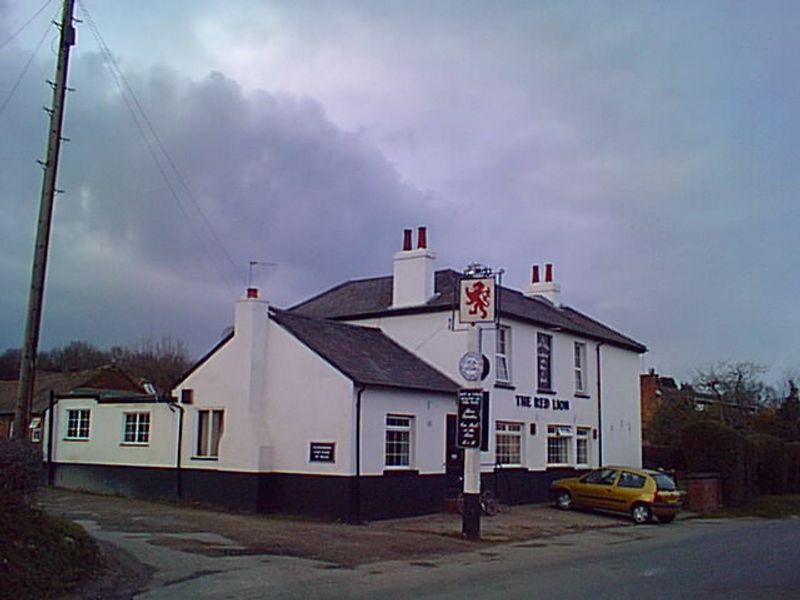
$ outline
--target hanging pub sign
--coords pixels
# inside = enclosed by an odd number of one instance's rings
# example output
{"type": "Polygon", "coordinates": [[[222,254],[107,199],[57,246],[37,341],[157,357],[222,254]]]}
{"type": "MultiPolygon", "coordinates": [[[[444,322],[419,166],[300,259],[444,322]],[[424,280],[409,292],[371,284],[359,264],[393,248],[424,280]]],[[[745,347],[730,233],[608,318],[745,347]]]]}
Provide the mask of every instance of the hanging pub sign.
{"type": "Polygon", "coordinates": [[[457,436],[457,446],[461,448],[480,448],[482,439],[482,412],[484,392],[479,389],[461,389],[458,393],[457,436]]]}
{"type": "Polygon", "coordinates": [[[465,278],[460,280],[459,314],[460,323],[471,323],[494,322],[495,318],[496,299],[495,294],[495,277],[484,277],[482,278],[465,278]]]}

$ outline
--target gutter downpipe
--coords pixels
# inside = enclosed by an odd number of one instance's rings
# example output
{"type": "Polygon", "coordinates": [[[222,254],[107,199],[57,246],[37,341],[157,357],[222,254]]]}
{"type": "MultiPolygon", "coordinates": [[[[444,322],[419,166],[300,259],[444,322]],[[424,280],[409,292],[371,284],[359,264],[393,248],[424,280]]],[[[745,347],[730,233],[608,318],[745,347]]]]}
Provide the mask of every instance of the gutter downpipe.
{"type": "Polygon", "coordinates": [[[598,467],[603,467],[603,437],[602,402],[601,367],[601,347],[605,343],[601,341],[596,344],[596,357],[597,379],[597,399],[598,421],[598,467]]]}
{"type": "Polygon", "coordinates": [[[356,405],[355,450],[356,451],[355,464],[354,499],[353,498],[354,518],[354,524],[362,524],[361,513],[361,494],[360,489],[361,485],[361,417],[362,395],[366,388],[363,384],[357,383],[356,405]]]}
{"type": "Polygon", "coordinates": [[[176,460],[176,496],[178,500],[183,500],[182,483],[182,434],[185,409],[170,396],[163,396],[163,401],[167,403],[170,410],[174,413],[176,408],[178,411],[178,430],[177,437],[176,460]]]}

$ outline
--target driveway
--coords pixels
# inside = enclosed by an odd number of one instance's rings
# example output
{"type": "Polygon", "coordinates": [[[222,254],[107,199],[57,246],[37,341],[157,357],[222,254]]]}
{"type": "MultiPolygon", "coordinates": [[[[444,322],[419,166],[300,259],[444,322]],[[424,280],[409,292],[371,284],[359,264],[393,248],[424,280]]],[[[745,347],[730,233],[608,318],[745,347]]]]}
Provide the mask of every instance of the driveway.
{"type": "Polygon", "coordinates": [[[64,516],[81,524],[101,543],[111,568],[108,575],[79,597],[109,599],[174,597],[181,584],[201,578],[218,581],[233,573],[247,571],[267,589],[293,577],[314,581],[313,573],[393,561],[424,567],[433,558],[460,553],[487,552],[495,545],[611,527],[631,527],[629,519],[581,512],[562,512],[543,505],[517,506],[496,516],[482,518],[482,542],[470,542],[460,538],[461,517],[455,513],[375,522],[358,526],[269,515],[235,514],[195,507],[83,493],[48,488],[41,491],[39,503],[48,512],[64,516]]]}

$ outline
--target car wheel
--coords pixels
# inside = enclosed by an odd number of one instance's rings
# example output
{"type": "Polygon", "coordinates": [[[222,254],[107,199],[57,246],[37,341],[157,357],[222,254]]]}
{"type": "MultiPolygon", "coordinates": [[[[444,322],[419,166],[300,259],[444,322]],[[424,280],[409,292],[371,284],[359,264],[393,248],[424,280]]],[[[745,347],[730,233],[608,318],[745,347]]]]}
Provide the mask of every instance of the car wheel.
{"type": "Polygon", "coordinates": [[[556,497],[556,507],[562,510],[567,510],[571,509],[573,505],[573,501],[570,493],[564,490],[557,492],[556,497]]]}
{"type": "Polygon", "coordinates": [[[659,516],[657,517],[659,522],[662,523],[666,524],[670,523],[675,519],[675,515],[666,515],[664,516],[659,516]]]}
{"type": "Polygon", "coordinates": [[[649,522],[652,517],[652,513],[649,507],[643,504],[639,503],[634,505],[631,511],[631,516],[635,524],[644,524],[649,522]]]}

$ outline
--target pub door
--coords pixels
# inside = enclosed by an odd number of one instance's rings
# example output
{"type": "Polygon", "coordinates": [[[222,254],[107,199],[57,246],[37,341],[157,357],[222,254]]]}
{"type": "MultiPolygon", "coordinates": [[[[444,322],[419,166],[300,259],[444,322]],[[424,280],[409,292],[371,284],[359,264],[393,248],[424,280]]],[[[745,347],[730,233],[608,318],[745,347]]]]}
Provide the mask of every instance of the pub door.
{"type": "Polygon", "coordinates": [[[446,492],[448,498],[456,498],[462,490],[462,485],[464,458],[464,450],[456,446],[457,438],[457,415],[447,415],[446,426],[446,455],[445,459],[446,473],[446,492]]]}

